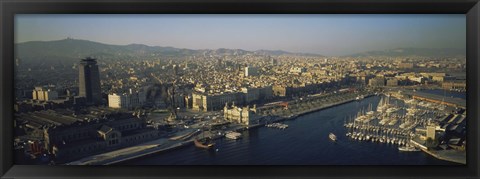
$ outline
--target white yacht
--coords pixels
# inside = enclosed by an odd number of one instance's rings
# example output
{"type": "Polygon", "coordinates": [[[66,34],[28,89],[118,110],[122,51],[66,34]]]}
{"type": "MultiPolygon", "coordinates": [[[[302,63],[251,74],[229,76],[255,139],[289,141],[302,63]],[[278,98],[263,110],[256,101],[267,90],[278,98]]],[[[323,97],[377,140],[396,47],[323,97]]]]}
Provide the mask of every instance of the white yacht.
{"type": "Polygon", "coordinates": [[[227,131],[229,132],[226,132],[225,137],[230,138],[228,139],[233,139],[235,140],[241,138],[242,134],[238,132],[231,131],[227,131]]]}

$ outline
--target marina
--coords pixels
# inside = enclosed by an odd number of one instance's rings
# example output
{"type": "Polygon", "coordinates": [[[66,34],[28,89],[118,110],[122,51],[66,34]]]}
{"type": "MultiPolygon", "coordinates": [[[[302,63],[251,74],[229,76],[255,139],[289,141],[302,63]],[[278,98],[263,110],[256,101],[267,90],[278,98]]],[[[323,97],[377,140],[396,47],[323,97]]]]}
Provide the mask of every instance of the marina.
{"type": "Polygon", "coordinates": [[[421,151],[412,143],[412,139],[417,137],[415,130],[417,127],[424,128],[431,123],[433,119],[438,119],[447,117],[449,115],[444,112],[446,106],[415,100],[417,99],[394,99],[390,95],[382,96],[375,110],[374,111],[371,104],[369,105],[367,110],[361,109],[353,118],[346,121],[344,125],[348,131],[345,136],[355,141],[362,141],[376,143],[383,143],[398,146],[399,151],[421,151]]]}
{"type": "Polygon", "coordinates": [[[414,132],[412,129],[421,123],[425,124],[425,120],[418,121],[411,116],[407,119],[404,109],[406,109],[410,112],[415,110],[408,110],[417,108],[405,108],[399,107],[397,99],[393,105],[391,102],[390,96],[382,96],[375,111],[370,103],[367,110],[362,109],[355,115],[354,119],[347,121],[344,125],[348,130],[346,136],[353,140],[379,143],[383,143],[400,146],[404,146],[409,145],[410,138],[415,136],[414,132]]]}

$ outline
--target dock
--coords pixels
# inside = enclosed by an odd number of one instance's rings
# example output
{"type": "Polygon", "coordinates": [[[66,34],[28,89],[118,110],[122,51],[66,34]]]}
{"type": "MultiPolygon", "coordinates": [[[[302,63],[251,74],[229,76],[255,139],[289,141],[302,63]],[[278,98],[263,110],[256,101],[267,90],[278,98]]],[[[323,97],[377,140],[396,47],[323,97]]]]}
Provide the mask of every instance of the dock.
{"type": "Polygon", "coordinates": [[[426,153],[438,159],[465,165],[466,163],[466,153],[465,151],[463,152],[452,150],[429,150],[422,148],[421,150],[426,153]]]}

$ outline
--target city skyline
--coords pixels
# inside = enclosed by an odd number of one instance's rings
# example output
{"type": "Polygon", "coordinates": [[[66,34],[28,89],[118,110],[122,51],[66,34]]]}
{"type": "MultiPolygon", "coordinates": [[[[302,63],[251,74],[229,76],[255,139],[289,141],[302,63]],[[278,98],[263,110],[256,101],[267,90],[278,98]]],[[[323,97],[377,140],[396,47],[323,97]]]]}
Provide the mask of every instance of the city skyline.
{"type": "Polygon", "coordinates": [[[15,43],[31,41],[47,41],[68,38],[82,39],[115,45],[142,44],[153,46],[169,46],[178,48],[197,49],[217,49],[222,48],[250,50],[280,50],[297,53],[312,53],[329,56],[346,55],[368,51],[401,48],[457,48],[464,49],[466,45],[465,17],[461,15],[223,15],[219,16],[215,15],[18,15],[15,20],[15,43]]]}
{"type": "Polygon", "coordinates": [[[39,165],[467,165],[467,61],[465,55],[465,17],[459,15],[200,15],[18,15],[16,25],[14,91],[14,155],[16,164],[39,165]],[[256,51],[263,49],[275,51],[256,51]]]}

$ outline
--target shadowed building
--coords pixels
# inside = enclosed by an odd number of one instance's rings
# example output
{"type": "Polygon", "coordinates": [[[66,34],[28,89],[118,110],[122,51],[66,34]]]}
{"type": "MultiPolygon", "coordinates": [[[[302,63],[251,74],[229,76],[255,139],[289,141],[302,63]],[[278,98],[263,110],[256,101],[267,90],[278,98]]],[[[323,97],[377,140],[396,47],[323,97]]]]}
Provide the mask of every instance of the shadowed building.
{"type": "Polygon", "coordinates": [[[145,113],[139,112],[129,113],[107,108],[90,108],[88,113],[73,114],[72,110],[66,109],[54,111],[53,110],[39,111],[28,113],[16,114],[16,122],[24,128],[28,128],[34,138],[38,140],[42,141],[44,149],[49,153],[55,155],[56,162],[66,162],[88,156],[134,145],[159,138],[159,131],[152,127],[147,126],[145,113]]]}
{"type": "Polygon", "coordinates": [[[100,83],[100,78],[99,71],[96,59],[94,59],[89,57],[81,60],[79,67],[79,96],[81,97],[85,97],[87,105],[96,105],[101,104],[102,99],[100,83]]]}

